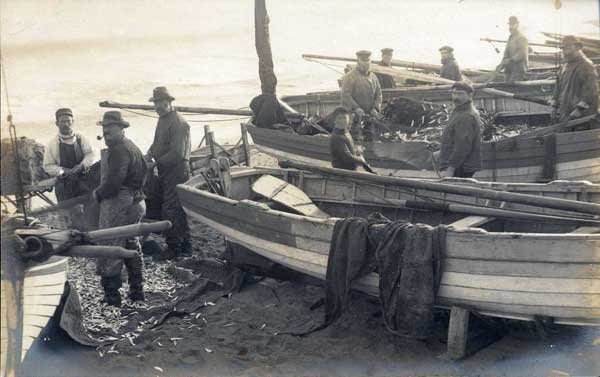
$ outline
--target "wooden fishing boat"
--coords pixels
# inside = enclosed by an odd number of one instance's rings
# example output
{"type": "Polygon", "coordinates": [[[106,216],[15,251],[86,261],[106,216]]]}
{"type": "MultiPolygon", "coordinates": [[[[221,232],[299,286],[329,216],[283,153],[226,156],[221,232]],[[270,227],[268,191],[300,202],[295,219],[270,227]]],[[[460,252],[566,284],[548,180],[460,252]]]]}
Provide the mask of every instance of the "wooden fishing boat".
{"type": "MultiPolygon", "coordinates": [[[[402,199],[414,199],[423,196],[442,203],[464,202],[473,205],[482,204],[486,201],[478,197],[404,188],[393,184],[377,184],[368,180],[352,180],[342,177],[327,176],[292,169],[232,168],[229,197],[209,192],[205,178],[197,176],[177,187],[180,199],[187,214],[224,234],[231,241],[275,262],[320,279],[325,279],[330,244],[334,225],[339,218],[354,216],[364,217],[377,211],[392,220],[401,219],[433,225],[450,224],[455,228],[447,231],[445,251],[442,256],[442,279],[436,304],[442,307],[462,306],[485,315],[531,321],[538,316],[551,318],[557,324],[600,326],[600,235],[598,226],[583,227],[579,224],[561,221],[529,221],[481,216],[466,216],[448,212],[416,210],[399,206],[402,199]],[[291,198],[292,208],[312,203],[331,217],[325,218],[298,214],[271,208],[280,192],[287,189],[282,185],[266,198],[255,193],[253,185],[265,175],[276,177],[301,190],[312,201],[302,203],[301,196],[284,195],[291,198]]],[[[464,180],[464,187],[477,187],[550,197],[600,203],[600,186],[584,182],[557,182],[549,184],[487,183],[464,180]]],[[[354,288],[378,296],[378,278],[372,273],[356,283],[354,288]]],[[[510,208],[549,216],[568,215],[568,211],[514,204],[510,208]]]]}
{"type": "MultiPolygon", "coordinates": [[[[486,181],[517,182],[536,182],[543,179],[544,164],[552,163],[549,169],[554,170],[554,179],[567,180],[588,180],[592,182],[600,182],[600,129],[556,134],[556,148],[545,146],[543,137],[526,137],[522,135],[495,142],[484,142],[482,146],[483,169],[475,174],[475,178],[486,181]]],[[[421,141],[399,142],[383,142],[365,142],[364,157],[374,170],[381,174],[423,178],[436,178],[429,143],[421,141]]],[[[320,166],[330,166],[331,160],[327,135],[308,136],[257,127],[248,122],[247,127],[257,148],[262,151],[282,159],[293,160],[314,164],[320,166]]],[[[549,122],[549,116],[544,106],[534,103],[495,96],[477,90],[473,105],[494,112],[502,112],[508,116],[513,116],[526,123],[539,116],[538,122],[549,122]]],[[[328,92],[326,93],[313,93],[302,96],[291,96],[282,98],[296,111],[307,116],[317,115],[326,116],[339,104],[340,92],[328,92]]],[[[391,91],[384,91],[384,96],[389,99],[402,93],[410,93],[413,99],[424,100],[436,103],[447,103],[450,99],[447,90],[434,90],[408,91],[395,89],[391,91]]],[[[529,94],[537,90],[534,86],[529,94]]]]}

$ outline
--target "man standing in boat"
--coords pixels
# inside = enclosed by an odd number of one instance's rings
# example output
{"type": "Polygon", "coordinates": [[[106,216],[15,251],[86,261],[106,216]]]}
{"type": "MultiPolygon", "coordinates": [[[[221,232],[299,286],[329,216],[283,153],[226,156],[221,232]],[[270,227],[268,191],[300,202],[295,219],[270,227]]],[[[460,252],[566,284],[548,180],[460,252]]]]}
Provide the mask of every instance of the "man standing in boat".
{"type": "Polygon", "coordinates": [[[440,71],[440,75],[442,78],[454,81],[462,81],[462,76],[459,67],[453,54],[453,47],[446,45],[440,48],[439,51],[441,55],[441,60],[442,66],[440,71]]]}
{"type": "Polygon", "coordinates": [[[161,215],[162,219],[171,221],[172,227],[165,235],[168,248],[160,258],[170,259],[191,252],[190,231],[186,215],[183,209],[176,190],[176,185],[187,181],[190,177],[190,168],[189,161],[191,149],[190,138],[190,128],[187,122],[173,107],[172,102],[175,98],[171,95],[166,87],[156,87],[149,101],[154,103],[154,107],[159,117],[156,128],[153,142],[146,156],[150,162],[149,166],[152,170],[156,166],[158,170],[158,188],[160,192],[161,208],[161,215]]]}
{"type": "Polygon", "coordinates": [[[87,193],[85,187],[76,179],[67,179],[67,177],[75,175],[82,172],[93,164],[94,160],[94,153],[90,144],[83,135],[73,131],[74,119],[72,110],[68,108],[62,108],[57,110],[55,114],[56,124],[58,128],[58,135],[52,139],[45,149],[43,168],[50,176],[58,178],[55,187],[56,197],[59,202],[79,196],[87,193]]]}
{"type": "MultiPolygon", "coordinates": [[[[551,103],[554,109],[553,113],[554,117],[559,113],[561,122],[566,120],[578,118],[598,113],[598,91],[597,74],[593,64],[582,51],[582,45],[578,38],[568,35],[563,38],[561,46],[563,56],[566,62],[561,68],[557,85],[556,85],[551,103]]],[[[588,124],[586,128],[592,126],[588,124]]]]}
{"type": "Polygon", "coordinates": [[[452,98],[455,108],[450,117],[448,125],[444,128],[442,136],[441,151],[439,156],[440,160],[440,169],[444,177],[459,177],[468,178],[472,177],[475,172],[481,169],[481,120],[477,110],[473,107],[472,98],[474,90],[472,86],[465,82],[461,81],[453,84],[452,89],[452,98]]]}
{"type": "MultiPolygon", "coordinates": [[[[394,79],[389,75],[381,73],[375,73],[379,81],[381,89],[386,89],[395,88],[396,86],[394,79]]],[[[387,67],[391,68],[391,64],[393,55],[393,48],[383,48],[381,51],[381,60],[379,63],[380,66],[387,67]]]]}
{"type": "Polygon", "coordinates": [[[519,22],[516,16],[509,16],[509,26],[510,36],[507,42],[502,60],[495,72],[499,72],[503,67],[505,76],[505,82],[509,82],[522,81],[526,80],[526,76],[528,68],[528,60],[529,48],[528,41],[524,35],[519,31],[519,22]]]}
{"type": "Polygon", "coordinates": [[[349,132],[348,128],[350,124],[350,114],[346,108],[340,106],[336,108],[332,114],[332,118],[334,119],[335,125],[329,140],[332,167],[336,168],[350,170],[356,170],[358,166],[366,163],[363,156],[357,154],[352,137],[349,132]]]}
{"type": "Polygon", "coordinates": [[[360,125],[365,116],[380,119],[380,109],[382,101],[382,96],[381,87],[379,81],[373,72],[370,72],[371,58],[371,51],[361,50],[356,53],[357,57],[357,65],[354,69],[344,76],[341,93],[341,105],[354,114],[354,119],[351,133],[356,141],[361,145],[363,141],[370,141],[374,139],[372,125],[366,118],[364,124],[364,130],[361,130],[360,125]]]}
{"type": "MultiPolygon", "coordinates": [[[[135,144],[124,135],[124,129],[129,127],[129,123],[123,119],[120,111],[108,111],[103,115],[103,120],[98,124],[102,126],[105,143],[108,148],[105,158],[106,170],[103,166],[102,182],[93,192],[93,198],[100,204],[99,229],[139,223],[145,214],[145,207],[142,189],[146,174],[146,164],[143,154],[135,144]]],[[[110,244],[138,251],[138,256],[124,260],[120,259],[107,259],[101,258],[97,260],[96,272],[101,278],[101,284],[104,290],[104,300],[108,305],[121,306],[121,297],[119,291],[121,284],[121,272],[124,262],[127,269],[129,278],[129,298],[134,301],[144,301],[143,282],[143,262],[141,256],[141,248],[137,239],[128,240],[118,239],[110,242],[110,244]]]]}

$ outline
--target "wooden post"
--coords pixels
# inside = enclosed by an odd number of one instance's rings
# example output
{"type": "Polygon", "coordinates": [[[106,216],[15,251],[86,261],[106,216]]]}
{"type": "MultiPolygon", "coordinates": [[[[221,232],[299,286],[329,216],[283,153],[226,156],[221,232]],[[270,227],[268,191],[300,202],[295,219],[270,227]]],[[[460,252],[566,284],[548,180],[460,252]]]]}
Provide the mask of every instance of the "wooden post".
{"type": "Polygon", "coordinates": [[[242,143],[243,141],[244,150],[244,154],[246,162],[247,167],[251,167],[251,162],[249,146],[248,139],[247,126],[243,123],[241,123],[242,143]]]}
{"type": "Polygon", "coordinates": [[[469,324],[469,310],[454,305],[451,310],[448,333],[447,350],[447,354],[451,360],[458,360],[463,358],[466,354],[466,350],[469,324]]]}
{"type": "Polygon", "coordinates": [[[214,134],[212,131],[208,131],[206,139],[207,139],[207,143],[210,149],[210,157],[213,158],[217,158],[217,155],[215,147],[214,134]]]}

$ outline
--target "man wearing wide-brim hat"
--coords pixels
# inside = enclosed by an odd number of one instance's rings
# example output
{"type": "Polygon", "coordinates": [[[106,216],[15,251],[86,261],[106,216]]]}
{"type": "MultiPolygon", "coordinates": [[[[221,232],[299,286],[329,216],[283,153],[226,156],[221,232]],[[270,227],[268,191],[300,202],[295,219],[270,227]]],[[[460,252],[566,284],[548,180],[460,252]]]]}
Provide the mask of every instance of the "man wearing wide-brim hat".
{"type": "MultiPolygon", "coordinates": [[[[146,164],[143,154],[135,144],[125,136],[124,129],[131,125],[124,119],[119,111],[107,111],[99,123],[102,128],[105,143],[108,148],[103,160],[102,175],[102,182],[93,192],[93,197],[100,204],[99,225],[100,229],[133,224],[140,222],[146,212],[142,190],[146,174],[146,164]]],[[[108,305],[120,306],[121,300],[119,289],[121,285],[121,271],[124,262],[129,276],[129,298],[134,301],[144,300],[143,283],[143,263],[141,257],[141,249],[137,239],[126,240],[117,239],[106,243],[138,251],[138,256],[134,258],[123,259],[98,259],[96,267],[96,273],[101,276],[101,281],[104,291],[104,300],[108,305]]]]}
{"type": "Polygon", "coordinates": [[[527,38],[520,32],[519,27],[520,26],[518,18],[515,16],[510,16],[508,20],[510,35],[505,48],[503,58],[500,64],[496,69],[497,72],[504,68],[505,82],[525,81],[528,68],[528,61],[529,47],[527,38]]]}
{"type": "Polygon", "coordinates": [[[359,124],[362,119],[366,115],[376,118],[380,118],[380,109],[382,101],[382,93],[379,81],[373,72],[370,71],[371,61],[371,52],[366,50],[361,50],[356,53],[357,57],[357,66],[343,77],[342,81],[341,100],[341,105],[354,114],[354,120],[351,132],[354,139],[358,144],[362,144],[363,140],[368,141],[374,138],[372,127],[369,122],[365,122],[364,136],[359,124]]]}
{"type": "Polygon", "coordinates": [[[441,55],[441,60],[442,66],[440,72],[441,77],[449,80],[458,81],[462,81],[462,75],[459,67],[453,54],[454,49],[450,46],[446,45],[438,49],[441,55]]]}
{"type": "Polygon", "coordinates": [[[157,167],[158,173],[158,193],[157,197],[160,202],[162,219],[171,221],[172,227],[169,231],[165,232],[165,236],[168,249],[156,258],[163,259],[170,259],[191,252],[190,229],[176,190],[176,185],[187,181],[190,177],[190,168],[189,161],[191,149],[190,138],[190,128],[187,122],[173,107],[172,102],[175,98],[171,95],[166,87],[156,87],[153,91],[153,96],[148,100],[153,103],[159,118],[156,128],[153,142],[147,154],[147,160],[152,160],[151,168],[157,167]]]}
{"type": "MultiPolygon", "coordinates": [[[[554,108],[554,114],[558,113],[560,121],[578,118],[598,113],[598,91],[597,74],[593,64],[582,51],[582,45],[578,38],[568,35],[563,38],[561,42],[561,47],[562,53],[566,62],[561,68],[559,74],[559,79],[554,91],[551,103],[554,108]]],[[[597,122],[594,122],[587,127],[591,126],[595,127],[597,122]]]]}

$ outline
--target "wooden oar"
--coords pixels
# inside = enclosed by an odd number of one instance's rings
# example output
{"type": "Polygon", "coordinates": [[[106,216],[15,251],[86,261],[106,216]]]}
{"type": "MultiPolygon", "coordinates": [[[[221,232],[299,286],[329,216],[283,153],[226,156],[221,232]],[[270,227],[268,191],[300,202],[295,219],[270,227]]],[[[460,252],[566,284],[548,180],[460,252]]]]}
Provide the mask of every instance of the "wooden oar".
{"type": "Polygon", "coordinates": [[[568,211],[600,215],[600,204],[555,198],[516,193],[506,192],[487,189],[422,180],[387,176],[372,175],[354,171],[316,166],[294,161],[280,161],[280,166],[300,169],[310,171],[316,171],[320,173],[346,177],[361,180],[428,190],[438,192],[445,192],[459,195],[476,196],[487,199],[518,203],[527,205],[536,206],[568,211]]]}

